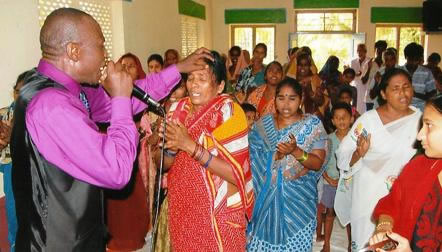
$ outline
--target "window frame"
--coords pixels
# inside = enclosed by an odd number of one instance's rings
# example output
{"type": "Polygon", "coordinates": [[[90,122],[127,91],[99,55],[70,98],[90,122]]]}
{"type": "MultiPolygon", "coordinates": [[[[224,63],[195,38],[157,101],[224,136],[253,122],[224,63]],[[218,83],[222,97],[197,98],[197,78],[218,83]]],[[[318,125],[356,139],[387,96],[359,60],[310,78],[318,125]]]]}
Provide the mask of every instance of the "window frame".
{"type": "Polygon", "coordinates": [[[351,34],[356,33],[357,14],[357,10],[355,9],[331,9],[329,10],[295,10],[294,17],[294,28],[295,32],[317,33],[336,34],[348,33],[351,34]],[[298,21],[298,14],[318,14],[337,13],[351,13],[353,17],[352,28],[351,30],[347,31],[328,31],[308,30],[298,31],[297,27],[298,21]]]}
{"type": "MultiPolygon", "coordinates": [[[[272,24],[233,24],[235,25],[230,25],[230,46],[229,48],[235,45],[235,28],[252,28],[252,42],[253,40],[252,47],[252,51],[256,44],[256,28],[273,28],[274,30],[274,34],[273,38],[274,44],[274,49],[276,45],[276,25],[272,24]]],[[[249,52],[252,54],[253,54],[253,52],[249,52]]]]}
{"type": "Polygon", "coordinates": [[[180,31],[181,43],[180,54],[184,57],[186,57],[199,48],[200,33],[200,29],[199,24],[197,19],[191,16],[184,15],[180,15],[180,31]],[[196,39],[196,44],[195,49],[190,49],[188,41],[189,36],[186,36],[186,44],[185,49],[186,47],[187,54],[183,52],[184,47],[183,40],[184,42],[183,31],[183,22],[186,23],[194,23],[196,31],[195,37],[196,39]]]}
{"type": "Polygon", "coordinates": [[[378,27],[380,28],[384,27],[389,28],[396,28],[396,49],[399,53],[400,43],[400,33],[401,29],[405,27],[406,28],[413,27],[417,28],[421,28],[420,44],[423,46],[425,45],[425,34],[423,30],[422,24],[411,24],[403,23],[399,24],[381,23],[376,23],[375,26],[375,41],[373,42],[376,42],[376,35],[377,37],[376,31],[378,27]]]}

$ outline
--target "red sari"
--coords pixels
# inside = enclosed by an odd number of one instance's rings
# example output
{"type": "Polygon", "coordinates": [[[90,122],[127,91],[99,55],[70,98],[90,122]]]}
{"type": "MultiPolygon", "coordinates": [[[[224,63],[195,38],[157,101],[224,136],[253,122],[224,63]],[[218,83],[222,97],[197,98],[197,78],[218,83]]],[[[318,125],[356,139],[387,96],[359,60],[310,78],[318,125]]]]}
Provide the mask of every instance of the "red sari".
{"type": "Polygon", "coordinates": [[[168,175],[169,197],[169,226],[172,250],[177,251],[246,251],[246,215],[250,220],[254,199],[251,172],[249,162],[247,121],[244,113],[238,104],[233,102],[227,95],[219,95],[200,110],[191,114],[189,113],[192,105],[189,98],[185,98],[172,106],[169,114],[172,118],[180,120],[186,127],[193,140],[200,144],[214,155],[226,161],[230,164],[237,183],[238,192],[227,198],[227,182],[204,168],[184,151],[178,153],[168,175]]]}
{"type": "MultiPolygon", "coordinates": [[[[432,191],[435,182],[438,182],[438,175],[442,170],[442,160],[438,159],[431,159],[423,155],[412,160],[406,165],[401,173],[394,183],[390,193],[380,200],[376,206],[373,215],[374,220],[378,220],[380,215],[383,214],[391,216],[394,220],[393,231],[397,233],[411,241],[413,233],[417,224],[419,215],[425,205],[428,194],[432,191]]],[[[442,239],[442,228],[437,226],[438,222],[428,224],[427,229],[439,235],[439,239],[442,239]]]]}

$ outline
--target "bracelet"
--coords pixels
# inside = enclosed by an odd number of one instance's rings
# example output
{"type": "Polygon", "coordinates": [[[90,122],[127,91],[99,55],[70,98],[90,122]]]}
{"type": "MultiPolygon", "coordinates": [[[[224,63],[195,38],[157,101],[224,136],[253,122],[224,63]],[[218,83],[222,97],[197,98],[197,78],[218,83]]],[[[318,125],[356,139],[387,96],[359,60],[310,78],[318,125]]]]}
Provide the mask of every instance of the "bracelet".
{"type": "MultiPolygon", "coordinates": [[[[385,221],[378,223],[376,227],[376,231],[378,231],[382,228],[379,228],[383,226],[388,226],[392,228],[392,223],[388,221],[385,221]]],[[[385,231],[387,230],[383,230],[381,231],[385,231]]]]}
{"type": "Polygon", "coordinates": [[[209,157],[205,164],[202,166],[206,169],[207,169],[213,157],[213,156],[209,151],[208,154],[209,152],[209,157]]]}
{"type": "Polygon", "coordinates": [[[196,143],[195,143],[195,147],[191,156],[193,159],[195,156],[198,148],[198,144],[196,143]]]}
{"type": "Polygon", "coordinates": [[[202,157],[203,159],[204,152],[204,148],[200,145],[198,145],[198,152],[197,152],[195,160],[197,161],[201,161],[202,157]]]}
{"type": "Polygon", "coordinates": [[[303,154],[300,158],[296,158],[297,161],[301,163],[306,161],[308,158],[308,154],[307,152],[303,150],[303,154]]]}
{"type": "Polygon", "coordinates": [[[165,149],[164,154],[167,156],[171,157],[175,157],[177,154],[177,152],[170,151],[169,149],[165,149]]]}

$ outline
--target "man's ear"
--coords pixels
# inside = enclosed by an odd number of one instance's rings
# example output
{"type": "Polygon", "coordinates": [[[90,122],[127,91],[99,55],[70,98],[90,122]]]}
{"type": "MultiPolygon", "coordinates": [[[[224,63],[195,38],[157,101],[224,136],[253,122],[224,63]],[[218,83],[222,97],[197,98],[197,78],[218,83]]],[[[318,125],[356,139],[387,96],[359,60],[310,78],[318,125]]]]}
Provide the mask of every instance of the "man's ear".
{"type": "Polygon", "coordinates": [[[221,81],[220,85],[219,83],[217,90],[218,89],[217,91],[219,91],[216,93],[221,94],[223,92],[225,84],[225,81],[221,81]]]}
{"type": "Polygon", "coordinates": [[[78,62],[80,57],[80,47],[79,43],[73,42],[69,42],[66,46],[66,53],[69,59],[75,62],[78,62]]]}

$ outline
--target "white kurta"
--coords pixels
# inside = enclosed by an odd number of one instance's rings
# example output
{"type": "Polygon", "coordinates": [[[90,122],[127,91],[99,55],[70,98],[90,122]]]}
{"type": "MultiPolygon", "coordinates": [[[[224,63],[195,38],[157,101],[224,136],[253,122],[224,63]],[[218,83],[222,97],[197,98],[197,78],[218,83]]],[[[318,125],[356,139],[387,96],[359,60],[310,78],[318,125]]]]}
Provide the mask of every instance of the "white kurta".
{"type": "Polygon", "coordinates": [[[366,73],[368,69],[368,63],[370,60],[370,58],[366,57],[364,61],[360,64],[359,58],[353,59],[351,62],[351,67],[356,73],[357,75],[359,72],[363,73],[359,76],[356,76],[354,80],[351,84],[357,88],[357,101],[356,108],[357,110],[361,115],[366,111],[365,98],[367,90],[368,82],[364,85],[361,79],[366,73]]]}
{"type": "Polygon", "coordinates": [[[342,224],[345,225],[351,222],[352,228],[352,241],[353,249],[357,250],[363,247],[368,241],[375,230],[375,225],[371,220],[372,213],[379,199],[388,194],[393,182],[400,172],[405,164],[409,161],[416,151],[413,147],[417,135],[421,113],[417,108],[410,107],[415,113],[384,125],[383,124],[376,110],[369,111],[362,115],[354,124],[347,136],[344,138],[336,152],[337,158],[337,165],[341,172],[340,178],[335,201],[335,210],[338,217],[342,224]],[[351,167],[349,165],[352,155],[356,148],[356,142],[359,135],[364,133],[371,134],[371,141],[369,149],[365,156],[362,158],[351,167]]]}

